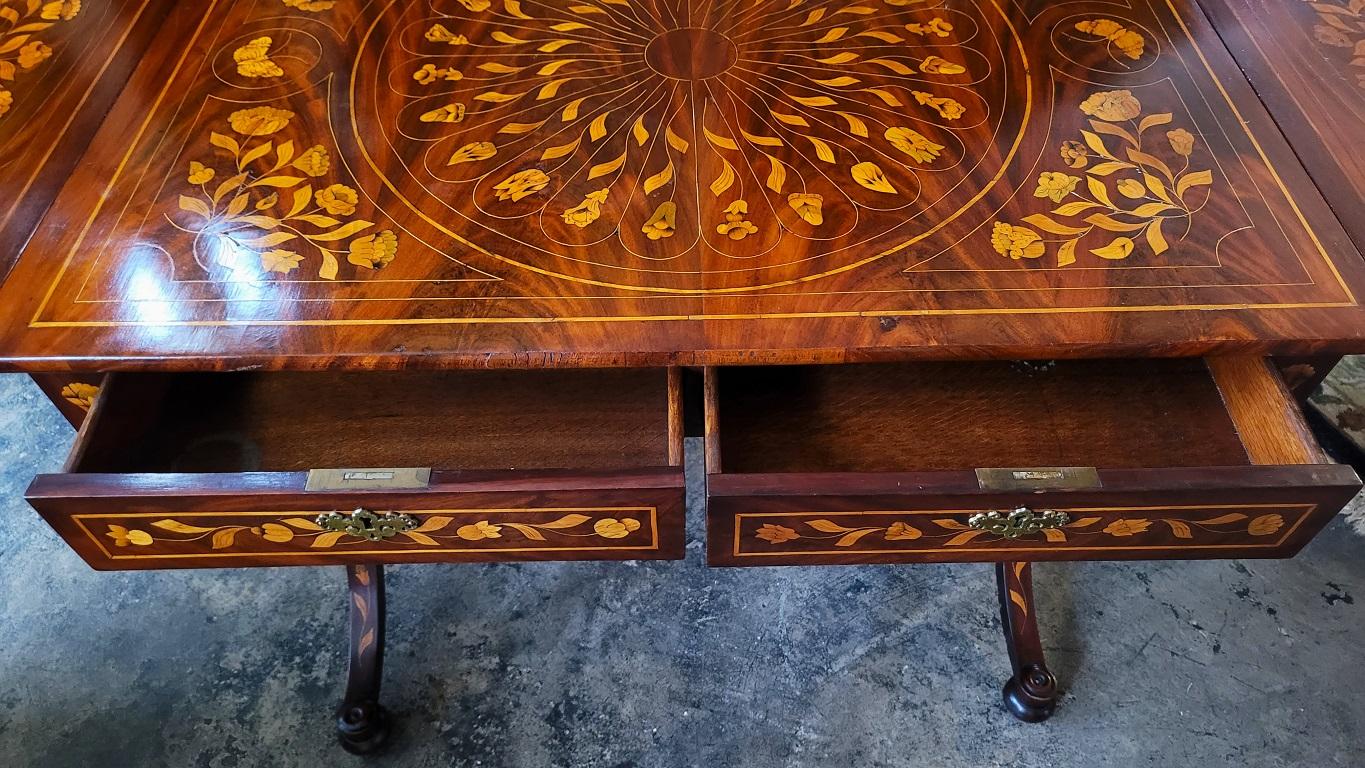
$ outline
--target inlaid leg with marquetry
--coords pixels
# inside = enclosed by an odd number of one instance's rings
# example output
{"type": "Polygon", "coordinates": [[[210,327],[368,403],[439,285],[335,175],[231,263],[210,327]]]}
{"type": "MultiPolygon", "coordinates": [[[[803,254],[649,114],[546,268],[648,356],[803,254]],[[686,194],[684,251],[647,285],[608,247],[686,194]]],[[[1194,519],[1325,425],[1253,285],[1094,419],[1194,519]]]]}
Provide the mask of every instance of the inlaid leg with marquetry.
{"type": "Polygon", "coordinates": [[[384,575],[382,565],[347,565],[350,606],[349,671],[344,699],[337,711],[337,732],[341,747],[354,754],[368,754],[377,751],[384,744],[389,732],[387,714],[379,703],[382,672],[385,619],[384,575]]]}
{"type": "Polygon", "coordinates": [[[1031,577],[1031,564],[1026,562],[1003,562],[996,565],[997,580],[1003,628],[1014,675],[1004,686],[1003,695],[1005,706],[1015,717],[1027,722],[1040,722],[1050,717],[1056,708],[1057,690],[1056,679],[1047,668],[1037,627],[1031,577]]]}

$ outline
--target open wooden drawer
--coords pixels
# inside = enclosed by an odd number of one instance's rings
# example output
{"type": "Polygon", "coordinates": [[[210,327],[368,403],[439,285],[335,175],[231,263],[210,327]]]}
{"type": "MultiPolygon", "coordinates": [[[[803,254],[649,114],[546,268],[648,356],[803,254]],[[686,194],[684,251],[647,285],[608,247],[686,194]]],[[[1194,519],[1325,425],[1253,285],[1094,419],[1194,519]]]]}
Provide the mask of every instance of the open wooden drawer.
{"type": "Polygon", "coordinates": [[[707,369],[708,562],[715,565],[1171,558],[1278,557],[1295,554],[1357,492],[1361,483],[1349,467],[1331,464],[1317,447],[1277,373],[1261,358],[1221,358],[1205,360],[1063,361],[1052,363],[933,363],[707,369]]]}
{"type": "Polygon", "coordinates": [[[615,370],[310,373],[127,373],[108,376],[62,474],[40,475],[28,490],[27,499],[77,552],[97,569],[123,569],[340,563],[681,558],[684,505],[680,392],[677,370],[615,370]]]}

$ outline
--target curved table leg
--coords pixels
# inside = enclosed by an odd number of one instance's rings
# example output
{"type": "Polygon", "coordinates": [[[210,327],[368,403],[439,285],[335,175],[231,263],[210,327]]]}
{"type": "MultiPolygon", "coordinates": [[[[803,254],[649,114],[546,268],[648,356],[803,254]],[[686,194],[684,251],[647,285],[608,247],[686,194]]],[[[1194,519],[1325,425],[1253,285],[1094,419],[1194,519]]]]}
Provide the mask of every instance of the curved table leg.
{"type": "Polygon", "coordinates": [[[1005,706],[1015,717],[1026,722],[1040,722],[1052,715],[1055,710],[1058,692],[1055,678],[1047,668],[1036,622],[1030,562],[1002,562],[996,564],[996,571],[1002,622],[1014,675],[1004,686],[1003,695],[1005,706]]]}
{"type": "Polygon", "coordinates": [[[381,748],[389,733],[387,714],[378,702],[381,683],[385,621],[384,573],[381,565],[347,565],[350,607],[349,673],[344,699],[337,710],[337,733],[342,748],[353,754],[370,754],[381,748]]]}

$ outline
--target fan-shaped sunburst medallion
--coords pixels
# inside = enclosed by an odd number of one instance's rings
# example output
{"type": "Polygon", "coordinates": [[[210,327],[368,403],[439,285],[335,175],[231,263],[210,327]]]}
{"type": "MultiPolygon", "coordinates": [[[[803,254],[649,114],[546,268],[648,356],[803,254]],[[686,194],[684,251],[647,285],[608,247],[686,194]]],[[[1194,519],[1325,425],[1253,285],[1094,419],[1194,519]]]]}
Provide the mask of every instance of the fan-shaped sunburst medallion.
{"type": "Polygon", "coordinates": [[[546,274],[598,285],[681,292],[747,289],[809,279],[846,269],[903,249],[951,223],[988,193],[1017,148],[1029,93],[1026,63],[1007,14],[992,0],[777,0],[428,0],[391,3],[370,28],[355,73],[351,103],[366,158],[400,200],[447,234],[501,260],[546,274]]]}

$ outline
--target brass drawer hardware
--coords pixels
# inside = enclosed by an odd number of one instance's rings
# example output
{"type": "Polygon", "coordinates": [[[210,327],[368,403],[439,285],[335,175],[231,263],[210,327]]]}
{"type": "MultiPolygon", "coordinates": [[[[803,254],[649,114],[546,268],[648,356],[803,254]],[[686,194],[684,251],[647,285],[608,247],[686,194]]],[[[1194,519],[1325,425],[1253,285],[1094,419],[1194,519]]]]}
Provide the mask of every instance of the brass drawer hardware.
{"type": "Polygon", "coordinates": [[[1096,467],[1037,467],[1033,468],[979,468],[975,470],[979,486],[984,490],[1012,491],[1021,490],[1031,491],[1038,490],[1099,488],[1101,484],[1096,467]]]}
{"type": "Polygon", "coordinates": [[[973,515],[968,522],[969,526],[1010,539],[1015,539],[1047,529],[1059,528],[1070,522],[1070,517],[1066,513],[1053,510],[1045,510],[1037,514],[1031,508],[1021,506],[1013,510],[1006,516],[994,510],[973,515]]]}
{"type": "Polygon", "coordinates": [[[371,541],[379,541],[419,527],[418,521],[410,515],[391,512],[379,514],[365,508],[359,508],[348,514],[333,512],[319,514],[316,523],[327,530],[342,532],[371,541]]]}
{"type": "Polygon", "coordinates": [[[336,469],[313,469],[308,472],[305,491],[369,490],[424,489],[430,485],[431,468],[338,468],[336,469]]]}

